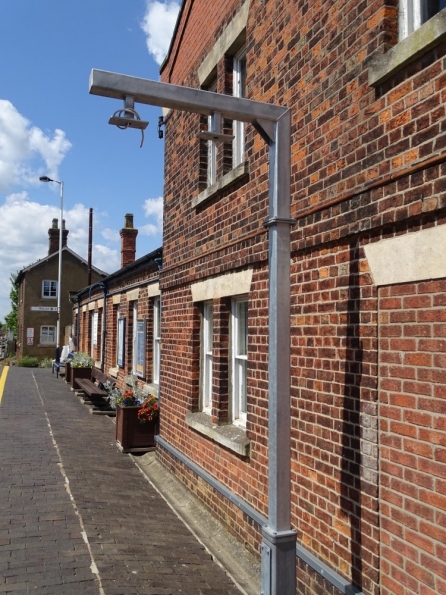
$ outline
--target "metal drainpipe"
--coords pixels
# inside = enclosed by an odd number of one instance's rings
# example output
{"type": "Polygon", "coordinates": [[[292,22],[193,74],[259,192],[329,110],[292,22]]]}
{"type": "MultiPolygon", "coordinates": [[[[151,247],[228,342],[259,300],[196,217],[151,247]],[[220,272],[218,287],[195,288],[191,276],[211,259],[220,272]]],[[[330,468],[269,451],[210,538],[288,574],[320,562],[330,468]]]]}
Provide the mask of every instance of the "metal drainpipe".
{"type": "Polygon", "coordinates": [[[291,488],[290,465],[291,446],[290,401],[290,226],[295,222],[290,217],[290,147],[291,121],[289,111],[275,123],[273,141],[269,143],[270,157],[269,219],[264,225],[268,228],[269,250],[269,332],[268,435],[268,525],[262,528],[263,541],[261,548],[261,595],[278,595],[295,593],[296,577],[296,531],[291,529],[291,488]]]}
{"type": "MultiPolygon", "coordinates": [[[[269,247],[269,369],[268,454],[269,458],[268,515],[268,525],[262,529],[262,595],[295,595],[296,585],[296,559],[295,554],[296,532],[290,528],[291,492],[290,470],[291,446],[290,440],[291,426],[290,403],[290,225],[294,223],[290,218],[290,196],[291,118],[289,109],[271,104],[114,73],[92,69],[90,77],[90,94],[125,100],[131,95],[136,102],[205,115],[218,114],[227,119],[252,123],[269,147],[270,166],[269,181],[269,220],[264,224],[268,227],[269,247]]],[[[225,142],[227,136],[218,133],[214,136],[225,142]]]]}

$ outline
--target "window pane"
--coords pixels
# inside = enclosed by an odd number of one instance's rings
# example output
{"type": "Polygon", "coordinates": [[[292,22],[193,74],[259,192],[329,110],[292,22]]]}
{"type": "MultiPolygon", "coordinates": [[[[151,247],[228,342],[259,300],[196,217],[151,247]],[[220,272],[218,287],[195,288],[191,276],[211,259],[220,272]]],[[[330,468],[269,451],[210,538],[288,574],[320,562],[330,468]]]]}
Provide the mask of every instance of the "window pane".
{"type": "Polygon", "coordinates": [[[42,326],[41,329],[41,333],[40,342],[43,344],[52,344],[56,343],[56,327],[52,326],[42,326]]]}
{"type": "Polygon", "coordinates": [[[446,0],[421,0],[420,8],[421,10],[421,24],[431,18],[441,10],[446,7],[446,0]]]}
{"type": "Polygon", "coordinates": [[[244,301],[234,300],[232,310],[233,320],[232,327],[233,331],[232,340],[233,385],[233,407],[232,416],[234,423],[241,425],[245,425],[246,421],[247,401],[247,372],[248,340],[248,302],[244,301]]]}
{"type": "MultiPolygon", "coordinates": [[[[243,49],[234,57],[233,68],[233,96],[242,98],[246,97],[246,58],[245,49],[243,49]]],[[[243,162],[245,150],[245,126],[243,122],[235,121],[233,123],[233,132],[234,136],[233,145],[233,166],[235,167],[243,162]]]]}
{"type": "Polygon", "coordinates": [[[160,366],[160,362],[161,320],[161,315],[160,298],[155,298],[153,304],[153,358],[152,381],[157,384],[159,383],[160,366]]]}
{"type": "Polygon", "coordinates": [[[239,360],[238,364],[239,368],[238,376],[239,380],[239,385],[238,389],[239,391],[239,401],[240,399],[239,408],[239,416],[242,417],[246,415],[247,407],[247,360],[239,360]]]}
{"type": "Polygon", "coordinates": [[[247,336],[248,332],[247,319],[247,302],[239,302],[237,305],[238,332],[237,355],[242,356],[247,356],[247,336]]]}
{"type": "MultiPolygon", "coordinates": [[[[216,142],[209,140],[207,143],[208,152],[207,157],[207,181],[208,187],[216,182],[216,157],[217,153],[216,142]]],[[[213,130],[214,124],[214,115],[212,114],[208,116],[208,130],[213,130]]],[[[209,87],[209,91],[216,92],[216,80],[209,87]]]]}
{"type": "Polygon", "coordinates": [[[203,343],[202,347],[203,351],[203,358],[202,367],[203,371],[202,388],[203,401],[202,405],[203,410],[209,410],[212,405],[213,366],[213,307],[212,303],[204,304],[203,313],[203,343]]]}
{"type": "Polygon", "coordinates": [[[42,293],[43,297],[52,298],[58,297],[57,296],[57,283],[58,282],[54,281],[45,280],[43,283],[42,293]]]}

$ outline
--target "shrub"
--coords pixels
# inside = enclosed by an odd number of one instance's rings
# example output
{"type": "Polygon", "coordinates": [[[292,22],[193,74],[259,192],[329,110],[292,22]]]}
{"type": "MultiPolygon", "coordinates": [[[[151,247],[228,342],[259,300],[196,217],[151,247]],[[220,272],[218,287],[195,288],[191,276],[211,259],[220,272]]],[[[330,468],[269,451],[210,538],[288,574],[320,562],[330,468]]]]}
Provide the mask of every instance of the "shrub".
{"type": "Polygon", "coordinates": [[[42,368],[51,368],[53,363],[53,361],[51,358],[47,357],[42,360],[41,361],[39,365],[42,368]]]}
{"type": "Polygon", "coordinates": [[[36,357],[28,356],[24,356],[24,357],[18,360],[17,362],[17,366],[22,367],[38,367],[39,365],[39,361],[36,357]]]}

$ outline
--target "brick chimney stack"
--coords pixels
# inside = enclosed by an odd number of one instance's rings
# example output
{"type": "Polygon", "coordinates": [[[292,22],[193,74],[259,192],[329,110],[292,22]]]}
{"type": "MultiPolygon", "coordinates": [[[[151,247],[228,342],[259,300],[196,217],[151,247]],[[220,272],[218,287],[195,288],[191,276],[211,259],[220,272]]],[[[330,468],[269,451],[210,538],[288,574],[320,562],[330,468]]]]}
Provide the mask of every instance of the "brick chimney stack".
{"type": "MultiPolygon", "coordinates": [[[[59,251],[59,238],[58,219],[54,218],[52,221],[52,227],[48,230],[49,240],[49,246],[48,255],[52,254],[59,251]]],[[[67,238],[69,231],[65,229],[65,220],[63,220],[62,246],[63,249],[67,244],[67,238]]]]}
{"type": "Polygon", "coordinates": [[[125,214],[125,223],[124,228],[120,230],[121,242],[121,267],[124,267],[134,262],[135,261],[136,247],[136,238],[139,230],[133,228],[133,214],[125,214]]]}

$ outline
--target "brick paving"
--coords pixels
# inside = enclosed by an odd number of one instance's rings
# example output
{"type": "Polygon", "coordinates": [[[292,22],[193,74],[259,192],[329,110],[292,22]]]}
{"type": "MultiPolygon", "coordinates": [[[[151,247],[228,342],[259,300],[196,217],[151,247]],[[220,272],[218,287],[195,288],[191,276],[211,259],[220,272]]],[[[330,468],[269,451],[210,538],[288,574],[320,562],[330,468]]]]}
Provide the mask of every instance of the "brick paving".
{"type": "Polygon", "coordinates": [[[1,572],[0,593],[84,594],[127,595],[146,593],[152,595],[235,595],[240,593],[227,574],[221,569],[136,467],[130,457],[119,452],[114,442],[114,425],[108,417],[91,415],[65,383],[51,374],[51,370],[10,367],[0,408],[0,568],[1,572]]]}

